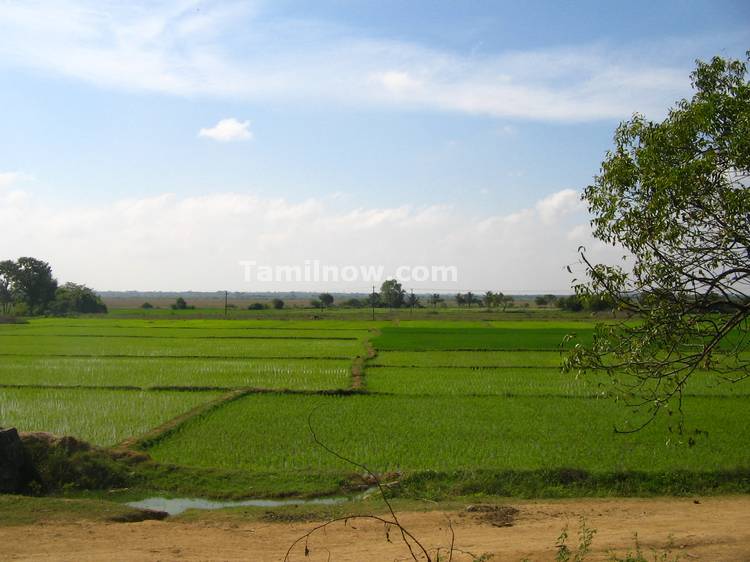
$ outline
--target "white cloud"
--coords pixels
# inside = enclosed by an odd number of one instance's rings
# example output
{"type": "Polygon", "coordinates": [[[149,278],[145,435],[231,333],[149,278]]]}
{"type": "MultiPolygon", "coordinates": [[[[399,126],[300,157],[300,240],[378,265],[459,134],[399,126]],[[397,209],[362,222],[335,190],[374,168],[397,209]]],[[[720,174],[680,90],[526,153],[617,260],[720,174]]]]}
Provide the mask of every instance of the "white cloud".
{"type": "Polygon", "coordinates": [[[360,284],[245,284],[240,260],[252,260],[269,265],[299,265],[314,259],[330,265],[383,265],[387,274],[401,265],[455,265],[459,272],[458,283],[419,283],[414,290],[483,290],[559,292],[570,286],[570,276],[564,266],[576,262],[578,245],[585,245],[595,260],[614,251],[594,242],[586,225],[588,218],[575,201],[577,194],[569,189],[552,194],[537,204],[514,213],[480,216],[464,213],[450,206],[363,208],[339,210],[324,200],[312,199],[295,202],[240,193],[226,193],[182,198],[172,194],[100,204],[71,202],[65,207],[53,206],[27,193],[0,191],[0,222],[3,226],[2,259],[31,254],[50,261],[60,279],[85,282],[99,289],[294,290],[368,290],[360,284]]]}
{"type": "Polygon", "coordinates": [[[0,189],[12,186],[22,181],[33,179],[29,175],[21,172],[0,172],[0,189]]]}
{"type": "MultiPolygon", "coordinates": [[[[674,49],[626,45],[594,45],[468,55],[407,42],[358,36],[354,30],[308,21],[270,22],[257,16],[255,4],[241,3],[215,4],[184,0],[153,4],[99,2],[92,0],[52,0],[42,3],[5,2],[0,13],[0,64],[32,68],[72,77],[101,87],[187,96],[210,96],[224,99],[320,101],[356,105],[379,105],[482,114],[496,117],[559,121],[579,121],[626,118],[635,110],[655,115],[689,92],[688,74],[694,58],[700,55],[700,38],[693,38],[674,49]]],[[[742,46],[745,41],[727,36],[725,41],[742,46]]]]}
{"type": "Polygon", "coordinates": [[[537,203],[535,208],[538,215],[541,220],[546,223],[550,223],[555,221],[568,214],[585,208],[578,192],[572,189],[566,189],[557,192],[541,200],[537,203]]]}
{"type": "Polygon", "coordinates": [[[210,128],[202,128],[199,132],[199,137],[205,137],[222,142],[249,140],[253,138],[253,134],[249,129],[250,121],[245,121],[241,122],[234,118],[226,118],[221,120],[214,126],[210,128]]]}

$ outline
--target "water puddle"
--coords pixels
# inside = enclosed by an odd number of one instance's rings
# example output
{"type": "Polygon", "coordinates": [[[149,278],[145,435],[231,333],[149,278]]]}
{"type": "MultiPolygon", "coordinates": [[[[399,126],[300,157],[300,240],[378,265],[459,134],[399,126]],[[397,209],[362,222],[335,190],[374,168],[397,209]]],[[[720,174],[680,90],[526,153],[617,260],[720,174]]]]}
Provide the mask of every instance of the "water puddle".
{"type": "Polygon", "coordinates": [[[128,506],[141,509],[148,509],[166,512],[170,515],[177,515],[189,509],[213,510],[231,507],[243,507],[247,506],[258,507],[277,507],[289,505],[334,505],[351,501],[351,498],[344,497],[322,498],[304,500],[300,499],[275,500],[267,499],[259,499],[228,501],[216,501],[197,498],[172,498],[155,497],[127,503],[128,506]]]}

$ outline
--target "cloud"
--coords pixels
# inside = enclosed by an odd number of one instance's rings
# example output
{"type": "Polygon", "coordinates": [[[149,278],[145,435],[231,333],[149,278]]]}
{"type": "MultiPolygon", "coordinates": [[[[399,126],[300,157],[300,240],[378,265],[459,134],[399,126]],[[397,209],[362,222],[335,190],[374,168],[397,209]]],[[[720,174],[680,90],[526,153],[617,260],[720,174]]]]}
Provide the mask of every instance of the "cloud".
{"type": "Polygon", "coordinates": [[[0,189],[12,186],[22,181],[29,180],[33,179],[29,175],[21,172],[0,172],[0,189]]]}
{"type": "Polygon", "coordinates": [[[566,189],[552,194],[541,200],[536,204],[535,209],[538,216],[545,223],[551,223],[570,213],[583,209],[584,205],[580,198],[579,192],[571,189],[566,189]]]}
{"type": "MultiPolygon", "coordinates": [[[[256,3],[210,3],[182,0],[155,4],[101,2],[92,0],[52,0],[43,3],[5,2],[0,13],[0,65],[35,69],[74,78],[103,88],[238,100],[291,101],[422,109],[487,115],[492,117],[552,121],[585,121],[627,118],[635,109],[653,116],[689,92],[688,74],[704,46],[699,37],[679,43],[679,47],[654,49],[647,46],[594,44],[486,54],[466,54],[406,41],[367,37],[353,30],[314,21],[284,21],[267,19],[256,3]]],[[[726,44],[741,47],[745,39],[726,34],[726,44]]]]}
{"type": "Polygon", "coordinates": [[[29,254],[50,261],[61,281],[85,282],[101,290],[151,289],[156,290],[335,290],[366,291],[370,283],[246,283],[239,262],[245,259],[268,265],[299,265],[310,259],[331,265],[382,265],[387,275],[401,265],[455,265],[460,275],[456,283],[427,282],[408,285],[416,291],[501,290],[505,292],[564,292],[570,285],[570,276],[564,266],[577,261],[576,248],[585,244],[593,260],[609,256],[614,250],[592,241],[586,214],[575,202],[578,194],[569,189],[553,193],[531,207],[509,214],[479,216],[463,212],[451,206],[356,208],[342,209],[321,198],[296,201],[261,197],[245,193],[224,193],[187,197],[171,194],[99,204],[71,201],[61,208],[29,193],[0,191],[0,222],[4,230],[1,260],[29,254]]]}
{"type": "Polygon", "coordinates": [[[250,121],[245,121],[241,122],[234,118],[227,118],[219,121],[214,127],[208,128],[202,128],[199,132],[199,137],[205,137],[222,142],[238,141],[249,140],[253,138],[253,134],[249,129],[250,121]]]}

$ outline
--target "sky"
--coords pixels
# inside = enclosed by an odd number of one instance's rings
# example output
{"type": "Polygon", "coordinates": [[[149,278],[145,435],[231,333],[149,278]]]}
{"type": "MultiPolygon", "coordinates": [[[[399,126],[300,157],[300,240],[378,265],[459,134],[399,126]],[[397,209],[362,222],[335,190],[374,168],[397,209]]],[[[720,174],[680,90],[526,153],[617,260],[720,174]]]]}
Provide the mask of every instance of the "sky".
{"type": "Polygon", "coordinates": [[[660,120],[677,100],[692,95],[689,76],[697,60],[715,56],[742,58],[750,45],[750,4],[744,1],[494,2],[355,0],[207,2],[203,1],[125,2],[58,0],[0,0],[0,259],[30,255],[50,262],[59,280],[84,283],[99,290],[307,290],[368,291],[373,279],[260,278],[242,265],[300,267],[314,262],[332,267],[379,266],[388,277],[404,265],[404,288],[422,291],[499,290],[508,293],[569,292],[577,248],[583,244],[595,260],[616,260],[622,252],[593,241],[580,193],[598,171],[618,123],[636,112],[660,120]],[[414,273],[435,266],[453,266],[458,275],[446,280],[414,273]]]}

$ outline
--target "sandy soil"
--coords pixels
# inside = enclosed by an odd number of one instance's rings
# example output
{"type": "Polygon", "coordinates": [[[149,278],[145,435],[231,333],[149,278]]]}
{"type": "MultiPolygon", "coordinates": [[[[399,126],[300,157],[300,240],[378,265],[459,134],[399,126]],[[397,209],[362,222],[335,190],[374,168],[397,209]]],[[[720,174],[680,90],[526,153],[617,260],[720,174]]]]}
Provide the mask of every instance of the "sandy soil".
{"type": "MultiPolygon", "coordinates": [[[[750,497],[722,497],[701,499],[624,499],[512,502],[519,510],[512,527],[497,527],[477,519],[477,514],[460,512],[403,513],[401,517],[406,526],[430,548],[448,545],[447,516],[452,519],[456,537],[456,547],[474,554],[492,553],[496,561],[551,561],[555,555],[554,543],[562,528],[568,523],[574,539],[578,526],[578,516],[584,516],[589,526],[597,530],[591,556],[585,560],[605,560],[610,549],[623,553],[633,546],[633,533],[637,532],[645,551],[666,548],[672,536],[673,552],[683,560],[750,562],[750,497]]],[[[205,522],[189,523],[168,520],[163,522],[47,524],[17,527],[0,527],[0,560],[146,561],[199,560],[204,561],[237,560],[279,561],[292,541],[316,524],[311,522],[230,524],[205,522]]],[[[382,524],[355,523],[356,530],[339,523],[309,542],[310,556],[305,558],[302,547],[294,551],[292,560],[328,560],[337,561],[387,561],[408,559],[408,553],[397,540],[396,533],[391,533],[392,545],[385,541],[382,524]]],[[[453,557],[456,562],[473,559],[464,553],[453,557]]]]}

